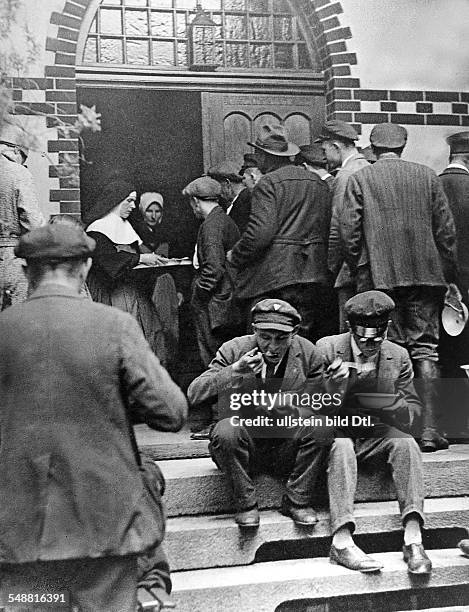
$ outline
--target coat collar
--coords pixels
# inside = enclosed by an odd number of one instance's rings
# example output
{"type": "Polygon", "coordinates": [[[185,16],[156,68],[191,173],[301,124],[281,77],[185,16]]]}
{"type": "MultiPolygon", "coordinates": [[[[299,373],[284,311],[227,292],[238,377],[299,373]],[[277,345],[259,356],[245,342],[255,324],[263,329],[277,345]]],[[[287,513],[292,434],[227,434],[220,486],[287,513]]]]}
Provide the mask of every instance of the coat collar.
{"type": "Polygon", "coordinates": [[[44,297],[57,296],[73,298],[80,299],[84,298],[74,290],[64,285],[56,283],[43,283],[28,297],[28,301],[44,297]]]}

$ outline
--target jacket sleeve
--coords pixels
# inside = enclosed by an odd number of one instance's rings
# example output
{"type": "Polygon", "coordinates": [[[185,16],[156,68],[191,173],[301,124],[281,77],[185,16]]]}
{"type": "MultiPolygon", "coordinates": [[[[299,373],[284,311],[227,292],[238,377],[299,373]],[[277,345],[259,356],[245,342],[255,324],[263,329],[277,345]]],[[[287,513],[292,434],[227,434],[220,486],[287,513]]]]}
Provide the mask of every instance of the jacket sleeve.
{"type": "Polygon", "coordinates": [[[96,247],[93,256],[93,263],[112,279],[118,278],[126,272],[139,264],[139,254],[129,253],[125,251],[118,251],[115,245],[104,235],[99,232],[89,232],[89,234],[96,242],[96,247]]]}
{"type": "Polygon", "coordinates": [[[187,417],[187,403],[184,395],[168,374],[148,345],[136,321],[130,315],[125,317],[125,322],[121,328],[121,378],[122,390],[129,407],[131,422],[136,423],[145,423],[153,429],[164,431],[177,431],[181,429],[187,417]]]}
{"type": "Polygon", "coordinates": [[[246,228],[240,239],[234,246],[232,250],[232,263],[237,268],[242,268],[247,264],[251,262],[270,245],[277,232],[277,206],[275,190],[271,178],[267,175],[260,180],[255,187],[252,195],[251,214],[246,228]]]}
{"type": "Polygon", "coordinates": [[[363,199],[360,186],[353,174],[348,180],[345,190],[343,206],[339,211],[339,220],[340,230],[344,251],[345,260],[349,266],[352,277],[356,273],[363,242],[362,220],[363,216],[363,199]]]}
{"type": "Polygon", "coordinates": [[[17,207],[20,225],[23,231],[26,232],[44,225],[45,221],[39,207],[33,182],[32,176],[26,168],[20,168],[25,171],[21,173],[21,177],[17,185],[17,207]]]}
{"type": "Polygon", "coordinates": [[[399,376],[396,382],[396,391],[402,399],[406,402],[407,406],[414,411],[416,415],[420,415],[422,408],[420,400],[416,392],[413,381],[414,375],[410,357],[406,350],[406,353],[402,360],[399,376]]]}
{"type": "Polygon", "coordinates": [[[200,242],[202,246],[202,257],[200,273],[195,283],[195,291],[199,298],[208,300],[215,291],[217,286],[223,277],[225,270],[225,264],[226,256],[223,239],[223,226],[221,222],[213,223],[209,226],[204,223],[201,228],[200,242]]]}
{"type": "Polygon", "coordinates": [[[448,283],[452,283],[457,282],[458,276],[456,246],[456,230],[452,213],[440,179],[435,174],[432,178],[432,223],[434,239],[442,261],[445,278],[448,283]]]}
{"type": "Polygon", "coordinates": [[[342,211],[346,185],[349,175],[339,174],[334,184],[332,199],[332,214],[330,227],[328,251],[328,267],[335,278],[338,274],[344,262],[343,248],[340,230],[340,218],[342,211]]]}

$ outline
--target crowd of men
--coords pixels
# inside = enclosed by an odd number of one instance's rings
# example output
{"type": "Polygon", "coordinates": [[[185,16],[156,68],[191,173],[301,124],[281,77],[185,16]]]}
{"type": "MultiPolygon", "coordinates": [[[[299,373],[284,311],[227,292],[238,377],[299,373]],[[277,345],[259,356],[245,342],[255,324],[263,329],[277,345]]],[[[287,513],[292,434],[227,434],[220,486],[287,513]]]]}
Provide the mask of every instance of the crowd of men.
{"type": "MultiPolygon", "coordinates": [[[[290,142],[282,126],[263,125],[241,170],[228,160],[188,184],[183,192],[201,223],[194,256],[195,272],[191,302],[204,371],[186,390],[190,406],[210,403],[214,420],[199,436],[208,437],[211,457],[226,477],[236,508],[235,521],[242,530],[257,529],[260,520],[253,474],[265,470],[287,479],[281,512],[307,530],[318,520],[314,507],[319,481],[326,476],[331,518],[330,561],[361,572],[377,572],[383,567],[354,544],[354,499],[358,465],[371,464],[383,474],[390,467],[402,518],[404,533],[403,557],[411,574],[430,574],[432,565],[422,545],[423,505],[422,451],[445,450],[449,443],[439,429],[436,381],[439,377],[439,361],[455,378],[468,357],[467,332],[440,339],[440,314],[446,299],[459,313],[468,300],[469,262],[463,246],[468,227],[469,131],[450,137],[451,161],[440,179],[429,167],[401,159],[408,132],[397,124],[379,124],[371,130],[369,159],[355,147],[359,136],[351,125],[334,120],[326,122],[317,142],[300,147],[290,142]],[[269,403],[232,409],[233,398],[247,395],[268,398],[269,403]],[[302,395],[321,398],[319,409],[290,398],[302,395]]],[[[132,424],[142,422],[157,430],[178,431],[188,415],[186,398],[153,354],[135,320],[128,314],[80,297],[96,243],[79,228],[44,224],[21,156],[12,159],[16,143],[5,141],[0,156],[0,332],[3,358],[0,363],[1,427],[0,521],[7,527],[0,536],[3,588],[14,594],[46,586],[54,593],[69,591],[77,610],[135,610],[137,582],[170,590],[167,563],[160,548],[164,527],[160,498],[164,485],[159,473],[150,481],[132,433],[132,424]]],[[[460,550],[469,555],[469,541],[463,541],[460,550]]]]}

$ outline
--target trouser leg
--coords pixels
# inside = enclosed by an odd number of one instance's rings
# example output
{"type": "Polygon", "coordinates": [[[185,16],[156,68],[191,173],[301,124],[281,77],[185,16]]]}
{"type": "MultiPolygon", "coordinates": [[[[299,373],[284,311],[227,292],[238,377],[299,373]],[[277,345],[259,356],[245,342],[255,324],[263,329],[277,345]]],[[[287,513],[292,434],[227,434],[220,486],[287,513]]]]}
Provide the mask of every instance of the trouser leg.
{"type": "Polygon", "coordinates": [[[342,437],[337,437],[334,442],[330,451],[328,470],[328,489],[330,508],[331,531],[334,533],[340,528],[346,525],[350,525],[352,533],[355,528],[354,511],[354,501],[357,483],[357,462],[353,442],[350,438],[342,437]]]}
{"type": "Polygon", "coordinates": [[[439,412],[438,399],[438,391],[437,384],[440,377],[439,369],[436,362],[428,359],[415,359],[413,363],[417,378],[416,382],[416,386],[422,401],[422,420],[421,443],[422,450],[427,451],[432,451],[447,448],[448,444],[445,438],[439,434],[438,429],[439,412]]]}
{"type": "Polygon", "coordinates": [[[348,331],[348,327],[346,322],[347,318],[345,314],[344,306],[347,301],[356,294],[356,290],[354,286],[345,286],[343,287],[337,288],[337,294],[339,313],[339,329],[340,333],[344,333],[348,331]]]}

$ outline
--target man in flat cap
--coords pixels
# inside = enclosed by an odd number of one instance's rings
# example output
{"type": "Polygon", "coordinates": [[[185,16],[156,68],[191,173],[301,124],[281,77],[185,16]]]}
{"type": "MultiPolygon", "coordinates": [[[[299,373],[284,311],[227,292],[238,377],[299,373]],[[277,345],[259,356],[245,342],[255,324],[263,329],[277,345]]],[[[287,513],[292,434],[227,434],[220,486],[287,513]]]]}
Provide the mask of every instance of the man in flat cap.
{"type": "Polygon", "coordinates": [[[212,167],[208,170],[207,175],[219,182],[221,187],[221,198],[226,202],[226,212],[231,219],[235,222],[241,235],[244,231],[249,219],[251,208],[251,192],[246,188],[238,165],[234,162],[226,160],[220,164],[212,167]]]}
{"type": "Polygon", "coordinates": [[[439,377],[438,362],[439,316],[447,284],[455,284],[457,277],[456,246],[456,233],[452,214],[440,180],[432,170],[424,165],[402,160],[401,155],[407,140],[407,131],[401,125],[384,123],[375,126],[370,133],[370,143],[379,161],[354,173],[348,180],[340,223],[346,261],[356,279],[358,291],[374,288],[388,292],[396,304],[389,333],[391,339],[408,349],[420,384],[423,406],[421,449],[428,452],[447,448],[449,442],[438,432],[435,381],[439,377]]]}
{"type": "Polygon", "coordinates": [[[349,568],[365,572],[380,571],[381,564],[367,555],[354,544],[352,537],[355,526],[353,509],[357,478],[357,463],[384,470],[386,466],[390,466],[404,527],[404,557],[410,573],[425,574],[431,572],[431,563],[422,547],[421,526],[424,520],[423,509],[423,479],[421,453],[413,437],[407,433],[422,409],[413,385],[413,371],[408,351],[386,339],[389,318],[395,305],[390,297],[379,291],[369,291],[357,295],[347,301],[345,307],[349,328],[347,333],[326,337],[318,341],[317,348],[323,356],[327,386],[332,393],[340,389],[344,400],[337,413],[342,417],[329,457],[328,486],[333,537],[330,555],[331,561],[349,568]]]}
{"type": "Polygon", "coordinates": [[[333,190],[334,178],[328,171],[328,163],[321,144],[317,143],[309,144],[300,146],[300,150],[295,159],[295,163],[302,166],[307,170],[311,172],[315,172],[321,179],[325,181],[329,188],[333,190]]]}
{"type": "Polygon", "coordinates": [[[358,170],[367,166],[368,162],[358,149],[355,144],[359,137],[353,126],[341,120],[330,120],[325,123],[321,135],[315,142],[321,145],[330,170],[337,169],[332,190],[332,214],[328,250],[328,266],[335,282],[334,287],[337,293],[339,313],[339,330],[343,332],[347,330],[344,306],[347,300],[355,294],[356,290],[355,283],[347,264],[345,263],[340,233],[339,219],[343,205],[345,190],[349,177],[358,170]]]}
{"type": "Polygon", "coordinates": [[[299,311],[302,317],[301,335],[313,340],[328,332],[329,319],[324,315],[329,306],[324,301],[325,289],[330,284],[327,266],[327,244],[330,220],[330,193],[324,182],[317,175],[293,164],[293,158],[299,153],[299,147],[288,141],[284,128],[279,125],[264,125],[260,130],[255,143],[248,143],[255,148],[260,170],[264,174],[253,189],[251,215],[246,230],[233,248],[229,257],[238,272],[236,286],[237,297],[244,302],[246,314],[255,302],[265,297],[283,299],[293,304],[299,311]]]}
{"type": "Polygon", "coordinates": [[[198,232],[196,250],[196,263],[197,267],[192,290],[191,304],[193,308],[198,344],[202,362],[206,368],[215,355],[218,348],[226,338],[229,326],[233,292],[233,280],[231,272],[226,262],[226,254],[233,246],[239,238],[239,230],[235,223],[225,212],[219,204],[219,198],[221,194],[221,187],[219,182],[207,176],[203,176],[189,183],[182,192],[188,199],[194,215],[202,221],[198,232]]]}
{"type": "MultiPolygon", "coordinates": [[[[282,511],[300,525],[313,526],[317,520],[311,501],[319,471],[327,457],[329,446],[321,446],[321,440],[331,435],[325,428],[301,425],[296,428],[280,428],[267,425],[234,420],[228,416],[223,418],[212,428],[209,449],[213,460],[225,475],[236,506],[235,522],[242,528],[256,528],[259,524],[259,515],[255,488],[251,476],[256,472],[269,471],[278,476],[288,476],[282,511]]],[[[301,318],[297,310],[284,300],[265,299],[258,302],[252,310],[252,334],[235,338],[222,345],[207,370],[191,383],[187,392],[190,403],[195,404],[210,399],[222,401],[228,397],[230,402],[248,393],[254,398],[263,392],[277,393],[282,391],[300,394],[304,392],[311,394],[322,386],[322,368],[320,355],[312,343],[297,335],[301,318]]],[[[241,417],[247,414],[260,419],[272,418],[277,414],[297,414],[303,410],[310,416],[311,410],[274,402],[275,406],[266,403],[254,404],[244,412],[230,412],[241,417]]]]}
{"type": "Polygon", "coordinates": [[[164,517],[154,501],[146,495],[129,429],[132,422],[144,422],[154,429],[177,432],[183,425],[187,408],[185,397],[163,368],[145,340],[137,323],[128,313],[81,298],[79,292],[90,266],[95,243],[79,228],[48,224],[22,236],[15,250],[17,256],[26,259],[25,269],[32,292],[25,302],[0,313],[1,358],[0,362],[1,430],[2,434],[0,484],[1,506],[0,557],[3,593],[69,593],[74,609],[131,612],[136,610],[137,576],[137,556],[162,540],[164,517]]]}

